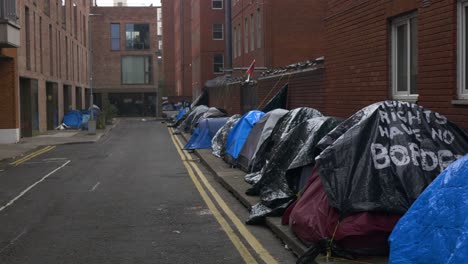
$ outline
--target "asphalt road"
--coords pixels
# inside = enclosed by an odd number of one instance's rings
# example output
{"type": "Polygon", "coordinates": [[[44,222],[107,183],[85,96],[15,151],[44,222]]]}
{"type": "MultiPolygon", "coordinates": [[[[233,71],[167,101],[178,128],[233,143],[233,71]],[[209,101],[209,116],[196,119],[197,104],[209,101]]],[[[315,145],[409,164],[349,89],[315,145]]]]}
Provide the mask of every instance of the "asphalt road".
{"type": "MultiPolygon", "coordinates": [[[[264,227],[247,227],[248,231],[266,251],[262,253],[252,246],[251,239],[242,234],[231,217],[221,210],[219,204],[215,203],[215,210],[207,204],[183,162],[165,125],[155,121],[142,122],[138,119],[125,119],[97,144],[67,145],[59,146],[16,166],[10,166],[0,173],[0,263],[143,263],[265,263],[264,255],[269,255],[278,263],[295,263],[295,257],[264,227]],[[239,243],[248,250],[242,251],[239,243]]],[[[200,165],[200,170],[214,190],[240,220],[246,220],[248,213],[246,209],[217,183],[210,174],[200,165]]],[[[206,197],[211,201],[215,200],[213,193],[206,197]]]]}

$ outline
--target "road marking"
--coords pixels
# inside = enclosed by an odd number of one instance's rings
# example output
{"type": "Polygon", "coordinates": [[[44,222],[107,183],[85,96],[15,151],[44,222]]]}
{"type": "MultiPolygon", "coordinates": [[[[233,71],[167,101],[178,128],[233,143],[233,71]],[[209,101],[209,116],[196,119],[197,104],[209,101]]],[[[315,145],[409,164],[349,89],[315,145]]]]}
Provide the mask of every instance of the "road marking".
{"type": "MultiPolygon", "coordinates": [[[[218,203],[221,208],[232,221],[241,234],[250,245],[254,249],[261,259],[267,263],[271,264],[278,263],[261,244],[245,226],[241,220],[236,216],[208,181],[205,175],[201,171],[198,167],[197,164],[191,163],[201,180],[212,195],[218,203]]],[[[185,156],[188,160],[192,159],[189,153],[184,152],[185,156]]],[[[182,143],[176,136],[175,139],[179,144],[178,146],[182,146],[182,143]]]]}
{"type": "Polygon", "coordinates": [[[93,188],[89,191],[92,192],[99,186],[100,182],[97,182],[94,186],[95,187],[91,187],[93,188]]]}
{"type": "MultiPolygon", "coordinates": [[[[226,220],[222,215],[215,205],[206,192],[203,188],[202,185],[195,175],[193,170],[191,166],[186,161],[182,161],[189,175],[198,191],[209,208],[220,225],[240,254],[243,259],[245,263],[258,263],[245,246],[226,220]]],[[[174,137],[172,135],[171,138],[182,160],[184,156],[181,150],[177,147],[177,143],[174,137]]]]}
{"type": "Polygon", "coordinates": [[[22,158],[11,163],[9,164],[14,166],[16,166],[15,167],[33,158],[49,151],[55,148],[55,146],[48,146],[44,148],[43,148],[28,155],[22,158]]]}
{"type": "Polygon", "coordinates": [[[27,230],[25,229],[24,231],[17,236],[12,240],[4,247],[0,250],[0,254],[1,253],[16,242],[17,241],[25,234],[26,234],[27,230]]]}
{"type": "Polygon", "coordinates": [[[70,160],[69,160],[62,165],[46,175],[42,178],[21,192],[19,195],[12,199],[12,200],[2,207],[0,207],[0,212],[1,212],[5,209],[10,206],[16,201],[26,194],[26,193],[32,189],[37,185],[42,182],[50,176],[64,167],[72,161],[70,160]]]}

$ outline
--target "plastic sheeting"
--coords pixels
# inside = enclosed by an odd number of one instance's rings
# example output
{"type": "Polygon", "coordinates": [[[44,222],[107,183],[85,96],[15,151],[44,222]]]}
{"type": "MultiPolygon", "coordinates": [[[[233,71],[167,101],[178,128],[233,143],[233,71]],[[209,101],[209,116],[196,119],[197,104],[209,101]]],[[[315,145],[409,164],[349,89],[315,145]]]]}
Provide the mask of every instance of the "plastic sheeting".
{"type": "Polygon", "coordinates": [[[213,155],[214,155],[221,158],[225,155],[227,138],[231,130],[237,123],[240,120],[241,116],[239,115],[234,115],[229,118],[223,127],[219,130],[218,131],[214,137],[213,136],[212,143],[213,155]]]}
{"type": "Polygon", "coordinates": [[[270,115],[267,113],[255,124],[247,138],[247,139],[238,156],[237,164],[239,168],[247,172],[249,169],[249,165],[256,149],[256,147],[261,136],[263,130],[270,115]]]}
{"type": "Polygon", "coordinates": [[[399,219],[401,215],[391,215],[383,213],[371,213],[365,212],[356,214],[340,219],[340,213],[334,208],[330,207],[327,196],[325,192],[316,168],[312,172],[306,187],[300,198],[292,205],[287,210],[283,217],[283,223],[289,224],[294,234],[303,242],[310,247],[304,256],[297,263],[312,263],[316,256],[321,253],[325,253],[328,247],[332,248],[332,252],[334,256],[350,257],[350,254],[381,255],[388,254],[388,246],[387,239],[396,223],[399,219]]]}
{"type": "Polygon", "coordinates": [[[268,112],[274,110],[274,109],[287,108],[287,100],[288,88],[289,84],[285,84],[280,90],[265,106],[262,110],[264,112],[268,112]]]}
{"type": "Polygon", "coordinates": [[[331,206],[337,208],[343,217],[357,212],[374,211],[382,211],[391,213],[402,214],[406,212],[410,206],[439,173],[459,157],[468,152],[468,135],[465,131],[449,121],[443,116],[417,105],[404,102],[392,101],[387,101],[374,104],[363,109],[345,121],[320,142],[318,147],[324,150],[316,160],[319,168],[319,173],[331,206]]]}
{"type": "Polygon", "coordinates": [[[213,138],[219,130],[227,122],[228,118],[211,118],[209,119],[201,119],[198,126],[187,143],[184,148],[185,150],[202,149],[211,149],[211,143],[213,138]]]}
{"type": "Polygon", "coordinates": [[[180,120],[184,115],[187,111],[187,108],[183,108],[183,110],[182,108],[176,116],[175,120],[176,122],[180,120]]]}
{"type": "Polygon", "coordinates": [[[398,223],[394,229],[389,240],[391,247],[389,263],[395,264],[412,263],[466,263],[468,259],[468,223],[467,219],[468,211],[468,155],[465,156],[451,165],[424,191],[398,223]]]}
{"type": "Polygon", "coordinates": [[[270,162],[264,168],[260,180],[246,192],[250,195],[260,194],[260,202],[252,207],[248,222],[252,224],[263,220],[265,216],[276,215],[281,215],[290,203],[296,199],[297,190],[296,189],[297,183],[300,179],[300,171],[294,169],[307,165],[314,165],[314,158],[318,153],[315,152],[315,146],[325,135],[340,123],[336,119],[328,117],[319,117],[310,119],[300,124],[296,127],[283,139],[275,150],[270,162]],[[288,169],[292,171],[287,175],[288,169]]]}
{"type": "Polygon", "coordinates": [[[192,110],[188,115],[186,119],[181,123],[178,129],[186,133],[192,133],[194,128],[194,126],[198,121],[209,109],[207,106],[203,105],[193,108],[192,110]]]}
{"type": "Polygon", "coordinates": [[[218,108],[214,107],[210,107],[202,116],[200,119],[216,118],[221,117],[226,117],[227,115],[226,111],[223,109],[218,108]]]}
{"type": "Polygon", "coordinates": [[[252,163],[252,171],[260,171],[270,157],[272,151],[287,134],[290,131],[299,124],[311,118],[320,117],[323,115],[315,109],[304,107],[302,108],[297,108],[290,111],[279,119],[276,124],[272,131],[270,136],[266,138],[258,149],[255,155],[255,158],[252,163]]]}
{"type": "Polygon", "coordinates": [[[256,110],[247,112],[232,129],[229,133],[226,144],[226,154],[233,158],[233,159],[237,159],[239,154],[251,131],[253,127],[266,113],[256,110]]]}
{"type": "Polygon", "coordinates": [[[73,128],[77,128],[77,129],[81,128],[82,124],[82,118],[83,120],[82,114],[81,112],[76,110],[71,110],[73,111],[69,111],[64,115],[63,120],[63,124],[64,124],[68,127],[73,128]]]}

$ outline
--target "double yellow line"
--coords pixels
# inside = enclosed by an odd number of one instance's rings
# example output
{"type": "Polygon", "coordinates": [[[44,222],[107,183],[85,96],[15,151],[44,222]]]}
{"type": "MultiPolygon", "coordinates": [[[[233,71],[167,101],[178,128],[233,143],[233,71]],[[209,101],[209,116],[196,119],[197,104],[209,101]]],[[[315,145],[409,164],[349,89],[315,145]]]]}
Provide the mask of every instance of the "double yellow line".
{"type": "Polygon", "coordinates": [[[14,166],[16,166],[15,167],[35,157],[45,153],[55,148],[55,146],[48,146],[41,149],[27,155],[22,158],[15,161],[9,164],[14,166]]]}
{"type": "Polygon", "coordinates": [[[183,145],[179,138],[173,135],[173,131],[169,128],[169,132],[176,148],[187,171],[198,191],[218,222],[242,257],[245,263],[258,263],[254,256],[251,253],[238,235],[229,224],[227,220],[218,209],[218,206],[231,221],[238,232],[250,246],[260,258],[264,262],[270,264],[276,264],[278,263],[270,254],[252,234],[241,221],[227,205],[209,182],[206,177],[200,169],[197,164],[187,162],[193,159],[191,154],[182,151],[183,145]],[[208,195],[207,190],[213,198],[213,199],[208,195]]]}

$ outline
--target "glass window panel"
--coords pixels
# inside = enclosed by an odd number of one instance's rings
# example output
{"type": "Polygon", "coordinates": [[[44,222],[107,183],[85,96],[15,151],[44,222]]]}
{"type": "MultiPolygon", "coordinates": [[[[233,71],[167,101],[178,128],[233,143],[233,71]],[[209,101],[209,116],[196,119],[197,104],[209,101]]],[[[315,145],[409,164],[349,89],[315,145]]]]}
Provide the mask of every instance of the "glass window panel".
{"type": "Polygon", "coordinates": [[[223,0],[212,0],[212,8],[215,9],[222,9],[223,7],[223,0]]]}
{"type": "Polygon", "coordinates": [[[223,73],[224,61],[223,55],[221,54],[215,54],[213,58],[214,73],[223,73]]]}
{"type": "Polygon", "coordinates": [[[143,49],[149,49],[149,24],[126,24],[126,49],[136,49],[138,50],[143,49]]]}
{"type": "Polygon", "coordinates": [[[262,18],[260,9],[258,9],[257,12],[257,48],[261,48],[262,46],[262,18]]]}
{"type": "Polygon", "coordinates": [[[213,39],[218,40],[222,40],[223,38],[223,24],[213,24],[213,39]]]}
{"type": "Polygon", "coordinates": [[[408,25],[404,24],[396,27],[397,33],[396,35],[397,39],[396,43],[397,61],[397,91],[400,92],[408,91],[408,51],[407,26],[408,25]]]}
{"type": "Polygon", "coordinates": [[[111,24],[111,50],[120,50],[120,24],[111,24]]]}
{"type": "Polygon", "coordinates": [[[151,83],[151,61],[149,56],[123,56],[122,59],[122,84],[147,84],[151,83]]]}
{"type": "Polygon", "coordinates": [[[412,18],[410,21],[410,29],[411,43],[410,41],[411,49],[411,67],[410,94],[417,94],[418,92],[417,86],[418,70],[418,51],[417,30],[417,18],[412,18]]]}

